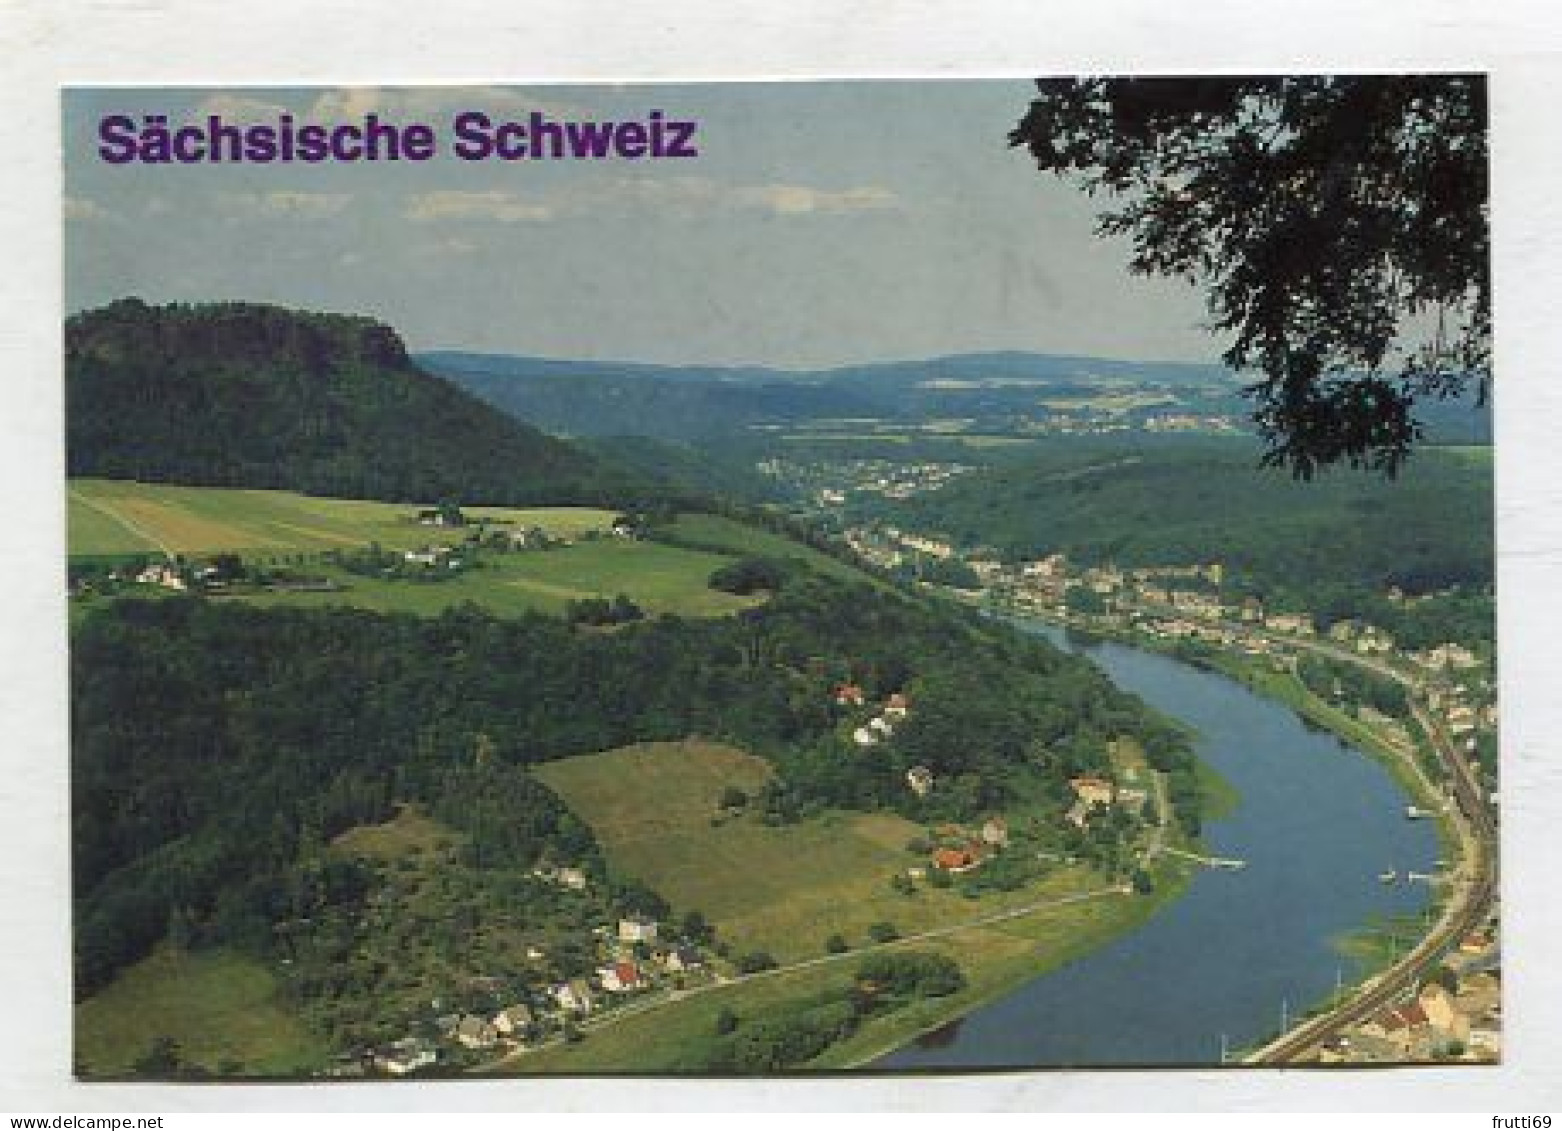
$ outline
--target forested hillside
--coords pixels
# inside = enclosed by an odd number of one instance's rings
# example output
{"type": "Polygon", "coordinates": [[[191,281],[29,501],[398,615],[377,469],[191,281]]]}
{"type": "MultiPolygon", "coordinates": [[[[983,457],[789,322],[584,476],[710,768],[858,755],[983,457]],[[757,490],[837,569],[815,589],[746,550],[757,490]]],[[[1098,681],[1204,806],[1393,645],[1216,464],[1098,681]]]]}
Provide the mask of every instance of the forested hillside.
{"type": "Polygon", "coordinates": [[[71,641],[77,991],[88,994],[163,938],[173,925],[202,942],[266,951],[277,945],[277,927],[334,901],[363,899],[365,879],[338,865],[320,874],[318,846],[347,828],[386,819],[396,802],[416,802],[469,837],[474,858],[525,868],[546,854],[588,864],[597,857],[588,832],[525,771],[529,764],[639,742],[699,735],[731,742],[771,759],[780,779],[757,803],[783,823],[831,806],[896,808],[919,819],[973,818],[1020,795],[1064,809],[1069,774],[1107,768],[1107,738],[1132,734],[1171,776],[1179,817],[1196,826],[1197,794],[1185,739],[1083,661],[974,619],[874,589],[816,578],[739,617],[700,621],[665,617],[603,632],[537,614],[505,620],[468,608],[430,619],[344,609],[262,610],[190,598],[115,602],[84,621],[71,641]],[[894,742],[865,755],[848,741],[851,725],[831,689],[849,678],[874,701],[903,691],[915,707],[894,742]],[[907,768],[929,767],[939,784],[925,799],[906,787],[907,768]]]}
{"type": "Polygon", "coordinates": [[[507,416],[412,364],[395,330],[369,319],[239,303],[155,306],[129,298],[68,319],[65,329],[68,474],[199,485],[294,489],[317,495],[409,501],[459,500],[471,503],[625,503],[645,492],[633,476],[607,468],[589,455],[507,416]]]}
{"type": "Polygon", "coordinates": [[[1060,552],[1083,562],[1112,561],[1120,565],[1170,565],[1219,561],[1256,584],[1290,588],[1341,585],[1400,588],[1414,594],[1455,586],[1488,587],[1493,581],[1493,488],[1489,449],[1424,449],[1395,480],[1343,471],[1302,483],[1280,470],[1259,468],[1256,445],[1247,440],[1188,440],[1171,446],[1102,441],[1061,445],[1025,463],[988,469],[887,510],[912,528],[940,531],[967,545],[985,545],[1025,557],[1060,552]]]}

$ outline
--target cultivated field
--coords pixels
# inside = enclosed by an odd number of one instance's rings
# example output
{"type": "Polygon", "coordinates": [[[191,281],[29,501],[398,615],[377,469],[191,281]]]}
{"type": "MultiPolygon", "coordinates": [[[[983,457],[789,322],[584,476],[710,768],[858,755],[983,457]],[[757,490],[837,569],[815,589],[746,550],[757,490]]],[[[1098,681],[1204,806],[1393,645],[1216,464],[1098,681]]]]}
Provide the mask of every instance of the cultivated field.
{"type": "MultiPolygon", "coordinates": [[[[73,480],[69,485],[69,543],[72,556],[151,553],[199,555],[232,550],[257,563],[291,565],[339,584],[338,591],[249,594],[234,598],[286,608],[346,604],[382,611],[407,611],[429,616],[470,601],[505,616],[532,611],[559,613],[573,600],[626,594],[650,615],[721,616],[754,605],[763,598],[731,595],[708,587],[709,575],[736,556],[758,552],[802,560],[820,572],[861,581],[863,575],[834,559],[776,535],[713,515],[691,515],[678,519],[676,531],[699,548],[603,537],[552,550],[483,555],[480,567],[439,583],[382,579],[352,574],[318,558],[322,551],[360,549],[374,542],[390,550],[459,543],[463,532],[418,524],[415,505],[317,498],[290,492],[191,487],[104,480],[73,480]]],[[[504,520],[516,529],[538,525],[556,538],[576,539],[609,529],[615,512],[590,508],[507,508],[463,507],[468,517],[504,520]]]]}
{"type": "MultiPolygon", "coordinates": [[[[417,505],[311,497],[292,492],[179,486],[116,480],[75,479],[68,482],[69,549],[72,555],[128,554],[141,552],[206,553],[221,551],[310,551],[364,546],[375,541],[388,548],[405,549],[423,545],[442,532],[416,523],[417,505]]],[[[469,517],[502,519],[521,527],[539,525],[556,537],[570,537],[610,527],[614,512],[593,508],[471,508],[462,508],[469,517]]]]}
{"type": "Polygon", "coordinates": [[[833,812],[789,826],[769,826],[754,812],[719,818],[718,799],[726,786],[736,786],[752,796],[771,774],[765,761],[727,746],[698,741],[640,745],[543,764],[535,770],[593,829],[614,871],[641,879],[668,899],[679,912],[699,909],[738,953],[764,949],[783,962],[823,955],[829,935],[840,932],[853,947],[866,944],[870,925],[890,921],[905,935],[945,926],[1035,899],[1035,888],[972,900],[952,891],[921,885],[914,896],[901,895],[890,887],[891,877],[928,862],[906,850],[906,843],[924,830],[894,814],[833,812]]]}

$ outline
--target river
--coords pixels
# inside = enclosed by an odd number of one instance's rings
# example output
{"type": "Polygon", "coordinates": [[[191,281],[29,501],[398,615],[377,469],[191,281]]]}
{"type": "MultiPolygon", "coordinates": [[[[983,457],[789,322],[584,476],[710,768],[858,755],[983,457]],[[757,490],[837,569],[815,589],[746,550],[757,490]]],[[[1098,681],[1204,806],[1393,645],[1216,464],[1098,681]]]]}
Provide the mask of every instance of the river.
{"type": "Polygon", "coordinates": [[[1291,1017],[1332,995],[1339,977],[1348,983],[1356,973],[1332,942],[1378,916],[1423,913],[1431,904],[1425,884],[1382,884],[1377,875],[1386,870],[1431,872],[1439,848],[1431,821],[1405,819],[1407,798],[1383,766],[1329,734],[1309,729],[1285,706],[1257,695],[1232,679],[1156,654],[1113,643],[1080,644],[1052,626],[1023,621],[1020,626],[1091,658],[1121,687],[1197,729],[1196,753],[1235,786],[1241,801],[1228,815],[1205,822],[1203,839],[1214,854],[1247,860],[1243,871],[1199,871],[1186,893],[1134,931],[874,1063],[875,1069],[1208,1064],[1220,1062],[1223,1035],[1233,1051],[1255,1044],[1278,1031],[1284,1009],[1291,1017]]]}

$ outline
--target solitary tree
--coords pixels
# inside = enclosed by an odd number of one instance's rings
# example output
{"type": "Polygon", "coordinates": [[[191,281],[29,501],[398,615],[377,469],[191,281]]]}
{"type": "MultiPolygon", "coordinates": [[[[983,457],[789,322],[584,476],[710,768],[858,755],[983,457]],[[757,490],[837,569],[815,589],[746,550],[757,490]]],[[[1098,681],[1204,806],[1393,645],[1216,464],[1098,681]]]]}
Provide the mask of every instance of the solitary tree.
{"type": "Polygon", "coordinates": [[[1418,400],[1451,398],[1472,387],[1484,399],[1490,382],[1490,288],[1488,266],[1486,91],[1483,76],[1442,75],[1376,77],[1074,79],[1037,81],[1038,95],[1008,140],[1029,150],[1039,167],[1114,202],[1097,216],[1100,234],[1128,236],[1132,244],[1131,271],[1204,283],[1214,328],[1227,336],[1226,364],[1259,374],[1246,390],[1267,449],[1264,461],[1308,478],[1319,468],[1342,462],[1394,474],[1422,434],[1412,408],[1418,400]]]}

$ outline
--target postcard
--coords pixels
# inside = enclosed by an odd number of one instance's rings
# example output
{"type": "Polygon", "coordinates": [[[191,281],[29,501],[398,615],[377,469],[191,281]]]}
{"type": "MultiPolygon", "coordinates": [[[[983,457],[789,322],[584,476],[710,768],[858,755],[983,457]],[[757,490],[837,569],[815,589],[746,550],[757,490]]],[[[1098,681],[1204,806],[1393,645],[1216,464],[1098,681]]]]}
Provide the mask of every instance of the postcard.
{"type": "Polygon", "coordinates": [[[68,87],[62,94],[74,1072],[79,1081],[334,1081],[613,1075],[697,1077],[1122,1068],[1496,1064],[1503,1057],[1487,95],[1481,73],[1292,74],[414,87],[68,87]]]}

